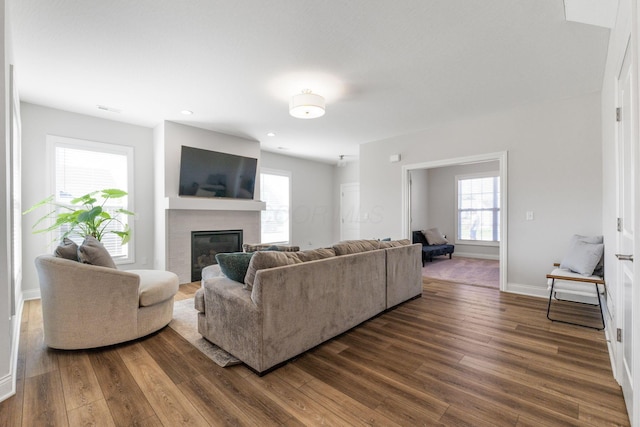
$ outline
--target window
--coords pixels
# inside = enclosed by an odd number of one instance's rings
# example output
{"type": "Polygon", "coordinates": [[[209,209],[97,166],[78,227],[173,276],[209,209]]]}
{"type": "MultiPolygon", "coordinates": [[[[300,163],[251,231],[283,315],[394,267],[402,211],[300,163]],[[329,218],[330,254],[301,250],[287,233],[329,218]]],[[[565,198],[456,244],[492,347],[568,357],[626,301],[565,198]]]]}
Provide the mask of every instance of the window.
{"type": "MultiPolygon", "coordinates": [[[[129,196],[109,200],[107,205],[102,207],[112,215],[116,215],[115,211],[120,208],[133,211],[133,184],[132,180],[133,158],[133,148],[116,145],[52,136],[48,136],[49,147],[53,157],[53,191],[57,203],[69,204],[73,199],[98,190],[114,188],[126,191],[129,196]]],[[[133,239],[125,245],[121,245],[120,237],[112,233],[107,233],[102,239],[102,243],[117,263],[133,262],[133,239]]],[[[121,230],[128,223],[133,232],[133,224],[128,215],[118,215],[122,225],[115,221],[110,224],[113,230],[121,230]]],[[[68,236],[78,244],[82,242],[81,236],[68,236]]],[[[65,230],[61,228],[58,235],[53,237],[57,241],[65,230]]]]}
{"type": "Polygon", "coordinates": [[[492,172],[487,174],[456,176],[457,186],[457,243],[477,242],[479,244],[497,244],[500,240],[500,179],[497,172],[492,172]]]}
{"type": "Polygon", "coordinates": [[[261,200],[266,202],[266,210],[261,212],[261,243],[289,243],[290,237],[290,183],[291,177],[290,172],[262,169],[260,174],[261,200]]]}

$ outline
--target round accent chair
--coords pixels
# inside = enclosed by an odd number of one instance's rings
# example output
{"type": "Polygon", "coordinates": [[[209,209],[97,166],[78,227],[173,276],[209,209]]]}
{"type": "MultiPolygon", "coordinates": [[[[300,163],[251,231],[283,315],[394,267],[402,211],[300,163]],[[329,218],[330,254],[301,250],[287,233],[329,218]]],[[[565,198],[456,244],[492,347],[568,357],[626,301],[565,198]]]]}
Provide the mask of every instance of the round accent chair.
{"type": "Polygon", "coordinates": [[[49,255],[40,255],[35,261],[40,284],[44,333],[44,342],[48,347],[65,350],[95,348],[119,343],[145,336],[166,326],[172,320],[174,297],[179,287],[177,275],[171,272],[158,270],[135,270],[123,271],[112,268],[92,265],[49,255]]]}

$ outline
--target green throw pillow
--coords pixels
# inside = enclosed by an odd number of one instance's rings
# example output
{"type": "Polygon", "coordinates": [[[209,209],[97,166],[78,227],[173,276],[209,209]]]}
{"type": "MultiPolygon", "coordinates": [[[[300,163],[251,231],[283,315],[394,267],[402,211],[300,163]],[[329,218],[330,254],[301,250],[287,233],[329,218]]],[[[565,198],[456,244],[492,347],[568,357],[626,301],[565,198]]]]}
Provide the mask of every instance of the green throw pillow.
{"type": "Polygon", "coordinates": [[[215,255],[216,260],[218,263],[223,274],[232,280],[243,283],[251,258],[254,253],[252,252],[247,253],[245,252],[235,252],[233,253],[219,253],[215,255]]]}

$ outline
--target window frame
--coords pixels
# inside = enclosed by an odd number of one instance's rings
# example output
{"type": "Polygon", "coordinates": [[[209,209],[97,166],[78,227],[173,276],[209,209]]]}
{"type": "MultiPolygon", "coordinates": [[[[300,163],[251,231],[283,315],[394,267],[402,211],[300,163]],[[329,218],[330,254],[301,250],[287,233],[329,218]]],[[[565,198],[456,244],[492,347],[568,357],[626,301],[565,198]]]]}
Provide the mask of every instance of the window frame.
{"type": "MultiPolygon", "coordinates": [[[[495,247],[500,247],[500,240],[475,240],[459,239],[459,232],[460,210],[459,199],[459,182],[465,180],[484,178],[497,178],[498,182],[495,187],[498,197],[495,197],[496,193],[494,192],[494,202],[501,203],[501,196],[502,186],[500,178],[500,171],[488,171],[477,173],[456,175],[454,179],[454,187],[455,191],[454,202],[455,219],[454,222],[455,244],[495,247]]],[[[499,207],[490,209],[482,209],[485,210],[491,210],[497,213],[498,219],[496,220],[494,213],[494,230],[501,239],[501,235],[502,208],[500,205],[499,207]]]]}
{"type": "Polygon", "coordinates": [[[288,218],[288,240],[284,241],[270,242],[265,242],[263,239],[263,212],[267,212],[268,208],[261,212],[260,219],[260,243],[265,244],[290,244],[292,235],[292,175],[291,171],[267,168],[263,168],[261,167],[259,172],[260,174],[260,197],[262,201],[262,193],[264,186],[263,174],[281,176],[287,177],[289,181],[289,195],[288,218]]]}
{"type": "MultiPolygon", "coordinates": [[[[127,203],[124,208],[135,213],[135,202],[134,161],[134,148],[130,146],[72,138],[54,135],[46,135],[47,150],[47,154],[49,169],[49,194],[55,194],[56,188],[56,148],[60,147],[78,150],[91,151],[125,156],[127,163],[127,189],[121,189],[127,192],[127,203]]],[[[128,217],[127,220],[131,234],[131,238],[127,245],[127,255],[112,255],[114,262],[118,265],[135,264],[135,217],[128,217]]],[[[57,241],[55,231],[50,231],[50,241],[57,241]]]]}

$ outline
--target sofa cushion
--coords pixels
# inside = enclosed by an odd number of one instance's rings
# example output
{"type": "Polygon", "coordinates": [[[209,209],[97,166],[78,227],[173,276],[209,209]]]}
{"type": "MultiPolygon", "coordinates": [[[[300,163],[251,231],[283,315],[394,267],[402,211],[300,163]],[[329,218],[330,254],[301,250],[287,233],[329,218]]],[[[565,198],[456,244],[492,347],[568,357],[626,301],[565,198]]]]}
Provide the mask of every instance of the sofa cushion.
{"type": "Polygon", "coordinates": [[[333,248],[337,256],[352,254],[374,250],[380,249],[380,242],[377,240],[346,240],[333,245],[333,248]]]}
{"type": "Polygon", "coordinates": [[[261,251],[258,251],[253,254],[249,263],[248,269],[244,278],[245,288],[251,290],[258,270],[301,263],[303,262],[296,252],[261,251]]]}
{"type": "Polygon", "coordinates": [[[219,264],[213,264],[204,267],[201,272],[201,277],[203,282],[211,278],[216,277],[225,277],[224,273],[222,272],[219,264]]]}
{"type": "Polygon", "coordinates": [[[379,244],[380,249],[384,249],[393,247],[397,247],[404,246],[412,244],[411,243],[409,239],[400,239],[402,240],[388,241],[380,241],[380,246],[379,244]]]}
{"type": "Polygon", "coordinates": [[[439,230],[438,228],[433,228],[422,231],[426,239],[430,245],[441,245],[448,244],[448,241],[439,230]]]}
{"type": "Polygon", "coordinates": [[[130,270],[130,272],[139,275],[140,279],[139,291],[139,306],[144,307],[153,305],[174,297],[179,288],[177,275],[169,271],[157,270],[130,270]]]}
{"type": "Polygon", "coordinates": [[[59,246],[55,249],[54,254],[57,257],[71,260],[78,261],[78,248],[77,244],[70,239],[65,237],[59,246]]]}
{"type": "Polygon", "coordinates": [[[332,248],[317,248],[319,249],[314,249],[302,251],[297,252],[297,256],[302,262],[306,262],[310,261],[319,260],[331,257],[336,256],[335,250],[332,248]]]}
{"type": "Polygon", "coordinates": [[[225,276],[232,280],[242,283],[244,280],[250,261],[255,253],[251,252],[247,253],[243,252],[235,252],[233,253],[219,253],[215,255],[216,260],[220,266],[220,269],[225,276]]]}
{"type": "Polygon", "coordinates": [[[78,249],[78,261],[87,264],[113,268],[117,268],[112,258],[107,250],[102,243],[92,236],[86,236],[83,242],[78,249]]]}

